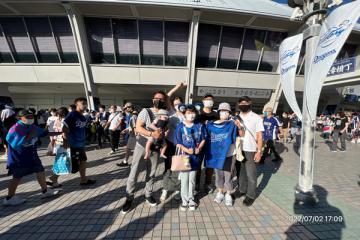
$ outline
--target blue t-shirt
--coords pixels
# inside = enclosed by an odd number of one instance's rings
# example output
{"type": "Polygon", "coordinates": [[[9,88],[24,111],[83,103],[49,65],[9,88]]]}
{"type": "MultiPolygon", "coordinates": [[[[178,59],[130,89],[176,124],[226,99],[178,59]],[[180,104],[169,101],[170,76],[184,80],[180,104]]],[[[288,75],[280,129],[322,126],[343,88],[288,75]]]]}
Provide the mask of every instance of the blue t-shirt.
{"type": "Polygon", "coordinates": [[[268,140],[272,140],[274,139],[274,135],[276,130],[279,126],[279,122],[273,117],[269,117],[271,118],[265,118],[264,121],[263,125],[264,125],[263,139],[266,141],[268,140]]]}
{"type": "Polygon", "coordinates": [[[233,121],[229,120],[218,124],[213,122],[209,122],[206,126],[207,130],[207,140],[205,150],[205,166],[211,168],[219,169],[223,169],[226,158],[231,145],[236,142],[237,131],[237,127],[233,121]]]}
{"type": "MultiPolygon", "coordinates": [[[[182,122],[177,126],[176,131],[176,144],[180,144],[187,148],[190,148],[194,149],[206,138],[205,131],[205,127],[200,123],[194,123],[192,127],[186,127],[182,122]]],[[[201,154],[196,155],[192,154],[194,155],[189,155],[190,159],[190,163],[192,168],[192,170],[197,170],[200,166],[201,160],[204,156],[201,154]]]]}
{"type": "Polygon", "coordinates": [[[86,140],[85,130],[86,124],[87,122],[85,117],[77,111],[71,111],[66,117],[64,121],[69,130],[68,137],[68,142],[71,147],[76,148],[84,148],[85,146],[85,138],[86,140]]]}

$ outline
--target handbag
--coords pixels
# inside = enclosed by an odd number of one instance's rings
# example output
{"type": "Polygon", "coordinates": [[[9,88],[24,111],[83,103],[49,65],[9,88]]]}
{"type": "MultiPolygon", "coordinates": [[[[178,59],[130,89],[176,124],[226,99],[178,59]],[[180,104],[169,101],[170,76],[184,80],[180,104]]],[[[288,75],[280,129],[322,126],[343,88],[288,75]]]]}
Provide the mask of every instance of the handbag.
{"type": "Polygon", "coordinates": [[[190,159],[188,155],[186,155],[177,147],[176,146],[176,151],[174,156],[172,156],[171,169],[171,171],[177,172],[175,171],[190,171],[191,169],[190,159]]]}
{"type": "Polygon", "coordinates": [[[63,175],[68,174],[72,172],[72,166],[71,159],[70,148],[66,149],[60,146],[61,147],[57,147],[56,152],[55,160],[52,168],[53,172],[57,175],[63,175]]]}

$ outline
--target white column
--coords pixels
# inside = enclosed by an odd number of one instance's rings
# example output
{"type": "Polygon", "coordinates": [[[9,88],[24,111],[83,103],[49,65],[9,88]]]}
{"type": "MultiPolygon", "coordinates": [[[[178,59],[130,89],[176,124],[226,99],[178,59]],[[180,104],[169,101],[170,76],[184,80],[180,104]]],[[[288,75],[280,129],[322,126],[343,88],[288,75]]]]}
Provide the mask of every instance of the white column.
{"type": "Polygon", "coordinates": [[[69,3],[64,3],[63,6],[66,10],[72,30],[74,38],[80,65],[83,77],[84,83],[84,87],[89,109],[93,110],[95,108],[94,99],[97,95],[97,90],[95,84],[93,83],[93,79],[90,67],[91,59],[89,48],[87,41],[87,37],[84,23],[82,15],[69,3]]]}
{"type": "Polygon", "coordinates": [[[191,24],[190,29],[189,39],[188,50],[187,64],[189,69],[187,85],[186,96],[185,102],[188,103],[192,103],[193,101],[194,88],[195,84],[196,58],[197,47],[198,33],[199,23],[201,12],[198,10],[194,10],[191,24]]]}

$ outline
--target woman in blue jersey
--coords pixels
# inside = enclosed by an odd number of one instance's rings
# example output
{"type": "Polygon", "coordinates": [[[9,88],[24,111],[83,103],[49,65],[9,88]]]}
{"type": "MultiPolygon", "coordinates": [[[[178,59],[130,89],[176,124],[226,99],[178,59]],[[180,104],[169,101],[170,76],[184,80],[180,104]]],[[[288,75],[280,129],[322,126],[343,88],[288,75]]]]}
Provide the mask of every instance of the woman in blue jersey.
{"type": "Polygon", "coordinates": [[[238,120],[234,121],[230,119],[231,108],[229,103],[220,103],[218,111],[220,119],[213,122],[208,122],[206,126],[207,132],[207,140],[205,154],[205,161],[206,167],[213,168],[215,169],[216,182],[216,186],[218,190],[214,201],[218,203],[224,202],[226,206],[232,206],[233,204],[231,193],[233,189],[232,178],[232,173],[234,169],[236,160],[235,155],[236,154],[235,147],[236,139],[238,132],[237,126],[241,127],[238,120]]]}
{"type": "Polygon", "coordinates": [[[185,118],[183,122],[179,123],[176,129],[176,147],[181,151],[188,155],[190,159],[191,171],[183,171],[179,173],[179,178],[181,182],[181,196],[182,202],[180,210],[185,211],[188,209],[193,212],[196,209],[197,205],[194,198],[194,194],[196,175],[196,171],[199,169],[202,157],[202,149],[205,144],[205,128],[202,123],[194,123],[196,116],[196,108],[192,105],[186,105],[185,118]]]}

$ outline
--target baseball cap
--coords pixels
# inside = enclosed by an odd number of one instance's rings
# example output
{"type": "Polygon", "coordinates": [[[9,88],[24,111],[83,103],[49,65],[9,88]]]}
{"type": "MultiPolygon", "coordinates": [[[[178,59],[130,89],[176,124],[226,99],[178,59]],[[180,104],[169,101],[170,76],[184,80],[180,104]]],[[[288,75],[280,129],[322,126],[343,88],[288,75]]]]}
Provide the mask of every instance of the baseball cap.
{"type": "Polygon", "coordinates": [[[19,111],[17,115],[19,118],[21,117],[25,117],[32,116],[35,115],[30,111],[26,109],[23,109],[19,111]]]}

